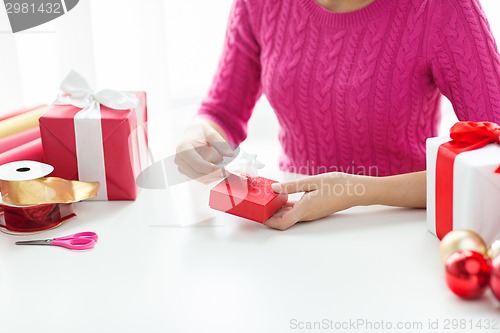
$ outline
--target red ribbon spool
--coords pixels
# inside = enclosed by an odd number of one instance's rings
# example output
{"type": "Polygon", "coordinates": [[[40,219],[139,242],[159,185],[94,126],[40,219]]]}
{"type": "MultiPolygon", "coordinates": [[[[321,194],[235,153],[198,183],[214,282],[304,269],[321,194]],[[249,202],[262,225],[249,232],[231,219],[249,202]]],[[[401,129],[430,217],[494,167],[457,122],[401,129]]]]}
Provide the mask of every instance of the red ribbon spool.
{"type": "Polygon", "coordinates": [[[73,211],[72,204],[45,204],[30,206],[8,206],[0,203],[0,227],[12,232],[20,233],[37,232],[54,228],[58,226],[68,219],[75,216],[73,211]]]}

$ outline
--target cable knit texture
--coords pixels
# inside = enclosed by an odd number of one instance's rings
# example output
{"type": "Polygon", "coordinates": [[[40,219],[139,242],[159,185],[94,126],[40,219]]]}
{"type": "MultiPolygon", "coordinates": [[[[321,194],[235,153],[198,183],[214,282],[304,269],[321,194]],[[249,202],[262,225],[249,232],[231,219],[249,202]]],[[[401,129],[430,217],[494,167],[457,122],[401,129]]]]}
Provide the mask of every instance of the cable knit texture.
{"type": "Polygon", "coordinates": [[[439,103],[441,93],[450,99],[459,120],[500,122],[500,62],[496,44],[478,0],[376,0],[362,9],[348,13],[334,13],[320,6],[316,0],[235,0],[229,22],[223,54],[211,88],[198,114],[219,124],[235,146],[246,138],[248,120],[261,93],[266,95],[277,116],[280,126],[279,137],[283,150],[279,165],[282,170],[306,174],[315,174],[334,171],[381,176],[425,170],[425,139],[436,135],[440,118],[439,103]]]}

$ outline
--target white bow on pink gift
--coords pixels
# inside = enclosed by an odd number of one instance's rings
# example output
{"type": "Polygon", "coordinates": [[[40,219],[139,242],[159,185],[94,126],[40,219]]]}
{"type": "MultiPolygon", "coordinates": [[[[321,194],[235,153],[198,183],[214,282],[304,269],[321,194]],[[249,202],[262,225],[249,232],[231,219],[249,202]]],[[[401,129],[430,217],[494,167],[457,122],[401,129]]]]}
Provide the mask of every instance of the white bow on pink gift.
{"type": "MultiPolygon", "coordinates": [[[[71,105],[83,109],[75,115],[74,120],[76,147],[76,151],[79,179],[83,181],[98,181],[101,186],[98,194],[94,199],[101,200],[106,200],[107,193],[102,132],[100,104],[115,110],[127,110],[131,108],[137,108],[139,101],[133,93],[112,90],[106,89],[96,92],[92,90],[85,79],[75,71],[71,71],[62,82],[60,86],[61,92],[53,103],[61,105],[71,105]]],[[[138,126],[143,126],[141,117],[137,117],[138,126]]]]}

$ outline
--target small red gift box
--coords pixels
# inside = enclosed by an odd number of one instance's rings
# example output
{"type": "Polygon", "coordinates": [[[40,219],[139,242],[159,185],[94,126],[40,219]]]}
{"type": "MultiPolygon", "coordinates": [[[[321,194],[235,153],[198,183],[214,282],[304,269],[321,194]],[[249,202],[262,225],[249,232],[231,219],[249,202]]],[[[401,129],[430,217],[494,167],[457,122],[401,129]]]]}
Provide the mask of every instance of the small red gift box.
{"type": "Polygon", "coordinates": [[[211,189],[210,193],[209,206],[214,209],[262,223],[268,219],[282,207],[287,202],[288,196],[283,194],[277,194],[271,189],[271,184],[277,182],[272,180],[260,177],[249,177],[248,180],[232,174],[226,178],[211,189]]]}

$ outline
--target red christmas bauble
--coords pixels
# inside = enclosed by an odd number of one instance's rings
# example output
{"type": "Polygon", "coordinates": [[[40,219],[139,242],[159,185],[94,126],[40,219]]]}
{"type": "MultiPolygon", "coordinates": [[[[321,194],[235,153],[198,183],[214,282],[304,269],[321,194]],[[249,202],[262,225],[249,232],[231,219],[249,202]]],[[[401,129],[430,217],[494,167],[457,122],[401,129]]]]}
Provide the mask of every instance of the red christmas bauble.
{"type": "Polygon", "coordinates": [[[493,259],[492,264],[492,272],[490,280],[490,283],[491,289],[496,298],[500,301],[500,255],[498,255],[493,259]]]}
{"type": "Polygon", "coordinates": [[[468,299],[476,298],[482,295],[487,287],[488,286],[492,269],[489,261],[483,254],[469,250],[460,250],[451,255],[446,262],[446,281],[450,290],[460,297],[468,299]]]}

